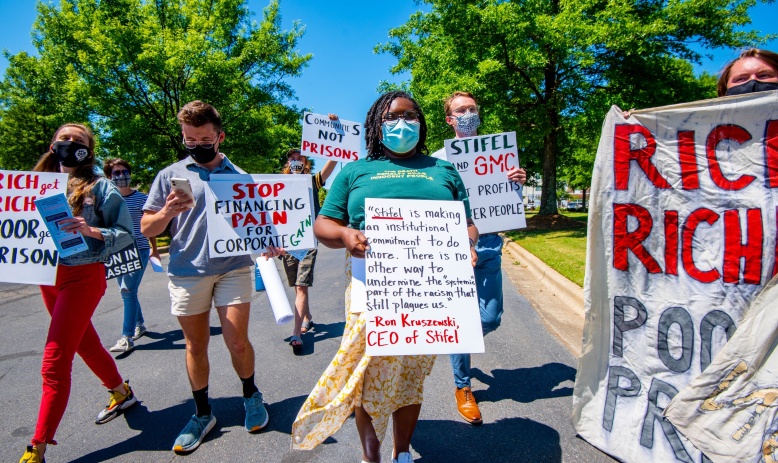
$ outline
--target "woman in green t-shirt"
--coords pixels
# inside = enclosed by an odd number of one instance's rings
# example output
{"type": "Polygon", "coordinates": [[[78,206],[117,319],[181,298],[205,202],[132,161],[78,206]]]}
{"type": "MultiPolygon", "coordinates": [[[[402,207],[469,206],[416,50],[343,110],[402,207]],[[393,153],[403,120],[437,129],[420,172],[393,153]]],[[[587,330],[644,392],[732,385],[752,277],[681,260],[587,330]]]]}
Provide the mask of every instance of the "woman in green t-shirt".
{"type": "MultiPolygon", "coordinates": [[[[369,110],[364,127],[368,157],[345,165],[333,183],[314,226],[315,233],[320,242],[331,248],[345,248],[354,257],[363,259],[369,244],[363,232],[365,198],[381,198],[464,201],[471,244],[478,240],[478,232],[472,220],[466,190],[456,169],[448,162],[426,156],[426,122],[418,104],[406,92],[391,92],[381,96],[369,110]]],[[[312,449],[336,431],[354,411],[363,450],[363,462],[380,462],[380,447],[390,415],[394,420],[393,433],[394,441],[393,462],[411,463],[410,443],[418,418],[423,398],[423,382],[432,369],[436,357],[429,355],[368,357],[365,353],[366,316],[361,312],[353,312],[350,307],[350,287],[346,292],[346,326],[339,351],[302,407],[293,426],[293,448],[312,449]]],[[[473,265],[478,257],[471,247],[473,265]]]]}

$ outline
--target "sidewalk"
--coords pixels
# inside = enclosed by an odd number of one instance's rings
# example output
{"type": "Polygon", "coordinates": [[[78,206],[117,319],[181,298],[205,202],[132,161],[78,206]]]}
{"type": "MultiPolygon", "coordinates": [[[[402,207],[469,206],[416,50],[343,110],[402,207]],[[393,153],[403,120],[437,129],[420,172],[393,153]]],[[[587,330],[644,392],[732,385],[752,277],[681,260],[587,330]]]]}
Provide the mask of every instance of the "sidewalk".
{"type": "Polygon", "coordinates": [[[583,289],[546,265],[542,261],[508,238],[504,236],[503,269],[519,292],[529,300],[550,332],[563,344],[572,355],[578,358],[581,353],[584,318],[584,304],[583,289]]]}

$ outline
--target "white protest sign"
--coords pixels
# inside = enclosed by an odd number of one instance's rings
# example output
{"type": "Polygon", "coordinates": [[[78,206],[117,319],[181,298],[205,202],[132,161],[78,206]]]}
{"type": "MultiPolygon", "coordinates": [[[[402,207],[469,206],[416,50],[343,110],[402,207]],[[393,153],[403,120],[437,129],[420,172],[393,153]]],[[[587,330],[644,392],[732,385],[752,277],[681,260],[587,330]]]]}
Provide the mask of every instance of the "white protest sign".
{"type": "Polygon", "coordinates": [[[206,191],[209,257],[222,257],[262,253],[268,246],[281,247],[292,250],[314,248],[316,244],[313,232],[313,200],[311,175],[268,175],[226,174],[213,176],[206,191]]]}
{"type": "Polygon", "coordinates": [[[520,168],[515,131],[497,134],[445,140],[446,159],[453,164],[459,173],[467,190],[474,221],[480,233],[492,233],[527,227],[523,201],[520,194],[520,183],[508,181],[507,172],[513,167],[520,168]]]}
{"type": "Polygon", "coordinates": [[[11,283],[55,285],[57,264],[59,256],[54,242],[34,204],[35,200],[59,194],[66,193],[68,174],[0,170],[0,236],[3,240],[0,244],[0,281],[11,283]]]}
{"type": "Polygon", "coordinates": [[[311,157],[344,162],[357,161],[360,157],[360,144],[363,131],[362,123],[348,121],[340,119],[332,120],[326,115],[305,112],[303,117],[302,132],[301,154],[307,157],[311,157]]]}
{"type": "MultiPolygon", "coordinates": [[[[581,437],[623,462],[698,462],[709,461],[662,416],[664,408],[676,394],[701,374],[738,328],[748,307],[776,271],[776,207],[778,203],[778,92],[763,92],[640,111],[625,121],[620,108],[612,107],[605,120],[594,167],[587,237],[587,256],[584,294],[586,316],[583,347],[574,388],[573,424],[581,437]]],[[[753,433],[762,436],[764,422],[755,423],[753,433]]]]}
{"type": "Polygon", "coordinates": [[[366,198],[365,233],[371,247],[366,254],[366,278],[367,356],[468,353],[483,353],[484,347],[464,206],[457,201],[394,200],[366,198]]]}

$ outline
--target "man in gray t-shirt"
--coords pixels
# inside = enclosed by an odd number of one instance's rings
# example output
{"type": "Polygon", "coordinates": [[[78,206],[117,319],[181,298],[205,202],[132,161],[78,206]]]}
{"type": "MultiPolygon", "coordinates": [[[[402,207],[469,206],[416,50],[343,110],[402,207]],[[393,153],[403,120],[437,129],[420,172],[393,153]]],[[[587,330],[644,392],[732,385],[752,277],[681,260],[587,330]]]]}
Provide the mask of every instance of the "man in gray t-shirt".
{"type": "Polygon", "coordinates": [[[152,185],[141,222],[141,232],[148,237],[156,237],[170,224],[172,238],[170,244],[168,272],[172,312],[177,317],[186,341],[186,367],[197,411],[178,436],[173,447],[174,452],[190,452],[196,449],[216,422],[208,398],[209,362],[207,349],[210,337],[209,321],[211,308],[215,305],[221,322],[224,340],[230,352],[232,363],[241,381],[245,410],[245,429],[250,432],[256,432],[267,424],[269,418],[261,394],[254,382],[254,351],[248,337],[248,327],[251,296],[251,258],[247,256],[219,258],[209,258],[205,197],[206,183],[212,175],[241,173],[218,148],[225,138],[220,116],[214,107],[200,101],[194,101],[185,105],[177,115],[182,129],[183,143],[189,156],[159,172],[152,185]],[[172,188],[171,179],[191,186],[191,196],[181,187],[172,188]]]}

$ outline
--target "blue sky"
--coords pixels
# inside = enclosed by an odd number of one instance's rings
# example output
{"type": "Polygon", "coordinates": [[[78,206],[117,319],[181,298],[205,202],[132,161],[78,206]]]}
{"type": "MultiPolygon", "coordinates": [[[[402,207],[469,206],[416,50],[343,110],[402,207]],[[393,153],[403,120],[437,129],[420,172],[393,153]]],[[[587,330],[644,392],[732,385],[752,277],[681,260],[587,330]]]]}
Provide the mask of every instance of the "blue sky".
{"type": "MultiPolygon", "coordinates": [[[[313,53],[313,58],[301,77],[288,80],[296,91],[298,99],[295,103],[300,107],[307,107],[318,113],[335,112],[345,120],[362,121],[369,107],[378,96],[376,89],[380,80],[401,81],[409,76],[390,76],[389,69],[396,61],[389,55],[377,55],[372,52],[375,45],[387,41],[389,29],[403,24],[418,7],[413,0],[396,0],[388,3],[362,0],[341,0],[337,2],[326,2],[319,0],[281,0],[282,25],[287,30],[295,19],[305,25],[306,32],[298,44],[300,53],[313,53]]],[[[34,0],[0,0],[0,16],[3,20],[3,26],[0,30],[0,49],[6,49],[13,54],[22,51],[34,52],[30,35],[36,12],[34,0]]],[[[753,22],[751,28],[765,33],[778,33],[778,3],[767,5],[761,4],[752,9],[751,15],[753,22]]],[[[713,59],[707,59],[696,69],[716,73],[730,59],[736,56],[739,51],[723,50],[715,53],[713,59]]],[[[267,0],[248,0],[249,7],[257,21],[261,16],[262,8],[267,5],[267,0]]],[[[0,75],[4,74],[8,61],[0,56],[0,75]]],[[[764,47],[778,52],[778,39],[764,47]]]]}

